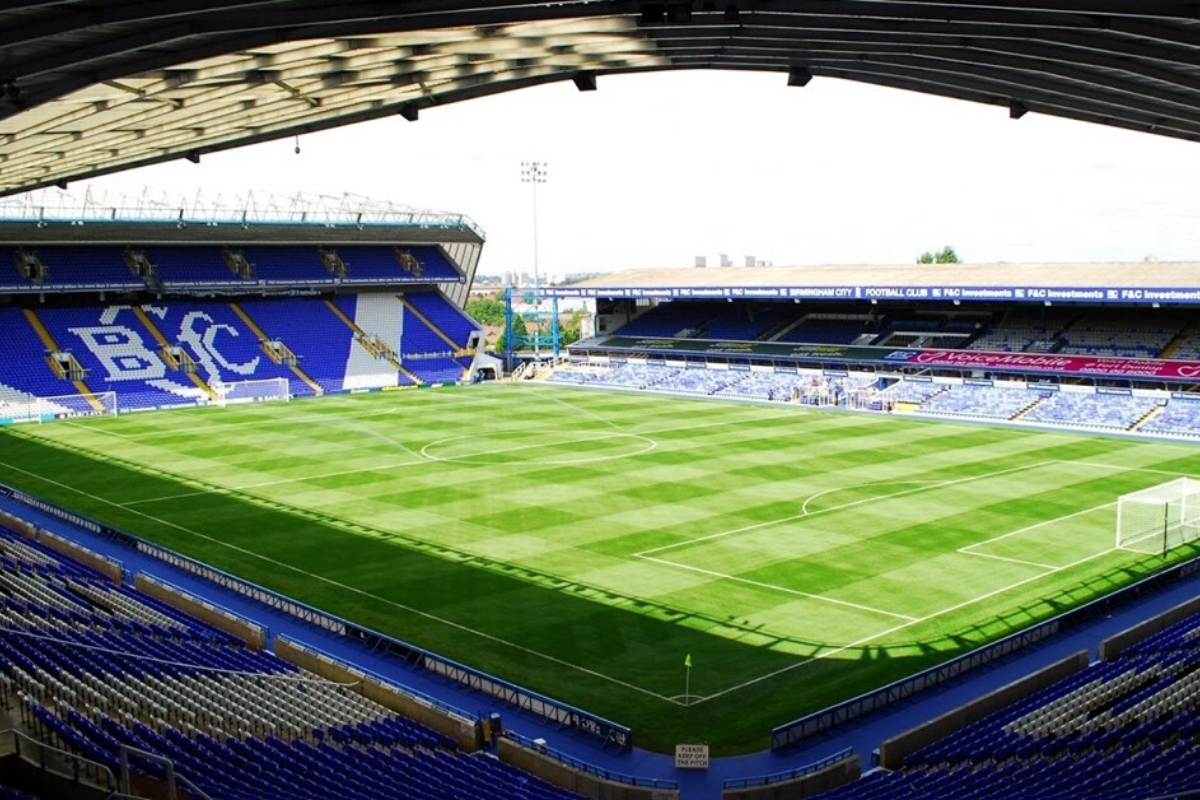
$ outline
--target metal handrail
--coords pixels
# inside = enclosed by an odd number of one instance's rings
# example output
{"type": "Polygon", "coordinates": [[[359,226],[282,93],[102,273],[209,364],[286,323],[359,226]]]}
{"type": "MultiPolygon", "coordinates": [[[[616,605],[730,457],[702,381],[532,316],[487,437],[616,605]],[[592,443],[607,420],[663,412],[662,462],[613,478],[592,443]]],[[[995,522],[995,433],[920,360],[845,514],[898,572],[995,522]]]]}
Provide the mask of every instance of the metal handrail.
{"type": "Polygon", "coordinates": [[[723,783],[723,789],[746,788],[769,785],[791,780],[811,774],[853,756],[853,747],[848,747],[835,753],[805,765],[784,771],[768,774],[727,779],[723,783]]]}
{"type": "Polygon", "coordinates": [[[673,779],[641,777],[613,771],[591,763],[513,731],[504,731],[503,735],[526,748],[547,756],[562,764],[591,776],[614,782],[637,787],[647,787],[671,790],[678,790],[678,782],[673,779]]]}
{"type": "Polygon", "coordinates": [[[74,766],[74,770],[70,777],[76,781],[80,780],[80,765],[95,769],[98,774],[107,775],[107,786],[111,789],[118,786],[117,778],[109,767],[101,763],[91,760],[72,752],[41,741],[21,731],[11,728],[0,731],[0,737],[11,736],[14,741],[14,753],[19,757],[24,757],[21,747],[21,742],[26,742],[30,745],[37,748],[39,752],[38,765],[41,769],[46,770],[45,752],[49,751],[70,762],[74,766]]]}
{"type": "Polygon", "coordinates": [[[194,796],[206,800],[213,800],[210,796],[198,788],[190,780],[176,772],[174,762],[169,758],[125,744],[121,744],[120,749],[121,777],[120,792],[127,795],[131,789],[129,757],[133,754],[139,757],[159,763],[165,766],[167,775],[168,800],[177,800],[178,796],[177,789],[179,784],[183,784],[185,789],[194,796]]]}

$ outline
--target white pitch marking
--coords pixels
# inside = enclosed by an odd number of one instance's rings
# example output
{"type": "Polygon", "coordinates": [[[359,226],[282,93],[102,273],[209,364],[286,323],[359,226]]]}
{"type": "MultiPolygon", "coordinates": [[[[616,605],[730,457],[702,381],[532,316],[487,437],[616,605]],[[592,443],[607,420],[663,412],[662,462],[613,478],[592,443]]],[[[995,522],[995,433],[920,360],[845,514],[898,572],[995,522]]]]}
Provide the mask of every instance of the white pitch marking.
{"type": "MultiPolygon", "coordinates": [[[[903,485],[919,484],[929,486],[937,486],[946,485],[945,481],[896,480],[898,481],[882,481],[858,484],[831,488],[812,495],[805,500],[801,508],[801,516],[809,516],[808,505],[818,498],[835,492],[872,486],[903,485]]],[[[893,495],[885,495],[888,497],[893,495]]]]}
{"type": "Polygon", "coordinates": [[[71,420],[62,420],[61,424],[69,425],[90,432],[102,433],[111,436],[127,440],[136,438],[136,437],[107,430],[101,426],[94,427],[83,425],[71,420]]]}
{"type": "Polygon", "coordinates": [[[566,407],[577,413],[593,418],[610,426],[623,433],[627,432],[624,427],[591,411],[568,402],[552,395],[549,399],[566,407]]]}
{"type": "Polygon", "coordinates": [[[1114,506],[1117,502],[1110,502],[1048,520],[1037,523],[1003,534],[959,548],[959,553],[984,545],[1043,527],[1114,506]]]}
{"type": "Polygon", "coordinates": [[[917,619],[908,615],[896,613],[830,597],[806,592],[737,576],[647,556],[637,556],[643,560],[691,571],[717,578],[742,583],[780,592],[794,595],[869,612],[880,615],[909,620],[917,619]]]}
{"type": "Polygon", "coordinates": [[[991,554],[975,552],[965,548],[960,548],[956,551],[961,554],[986,558],[1052,570],[1056,567],[1053,565],[991,554]]]}
{"type": "MultiPolygon", "coordinates": [[[[244,492],[249,490],[303,482],[316,479],[332,478],[363,473],[398,469],[426,464],[430,461],[444,463],[470,463],[455,459],[441,458],[426,455],[420,460],[309,475],[295,478],[279,479],[248,484],[236,487],[221,486],[214,490],[188,492],[158,497],[135,500],[116,505],[124,507],[140,504],[180,499],[206,494],[228,492],[244,492]]],[[[624,436],[641,439],[650,443],[649,447],[636,453],[628,453],[596,458],[590,458],[585,462],[579,460],[565,461],[540,461],[535,463],[542,465],[558,465],[574,463],[593,463],[600,461],[633,456],[652,451],[657,446],[657,442],[647,437],[634,434],[621,434],[624,436]]],[[[474,456],[484,456],[501,454],[517,450],[546,446],[546,442],[495,451],[484,451],[472,454],[474,456]]],[[[615,434],[605,434],[601,436],[579,441],[601,440],[605,438],[615,438],[615,434]]],[[[187,476],[176,476],[182,481],[195,480],[187,476]]],[[[425,446],[429,447],[450,440],[440,440],[425,446]]],[[[572,442],[559,442],[558,444],[568,444],[572,442]]],[[[470,437],[453,437],[457,439],[470,437]]]]}
{"type": "Polygon", "coordinates": [[[737,534],[825,514],[865,504],[907,495],[935,488],[940,488],[994,477],[1015,472],[1042,467],[1057,462],[1047,461],[949,481],[939,483],[934,486],[924,486],[871,498],[867,498],[840,505],[818,510],[807,514],[799,514],[716,533],[641,551],[632,555],[637,557],[737,534]]]}
{"type": "MultiPolygon", "coordinates": [[[[379,596],[363,590],[302,569],[250,550],[134,509],[125,509],[133,513],[155,522],[302,575],[306,577],[373,600],[510,647],[517,650],[667,702],[679,703],[669,697],[618,679],[601,672],[560,659],[498,637],[379,596]]],[[[0,460],[0,465],[47,482],[104,504],[122,508],[117,503],[0,460]]]]}
{"type": "Polygon", "coordinates": [[[1110,469],[1120,471],[1140,472],[1165,475],[1177,477],[1190,477],[1194,478],[1199,476],[1188,473],[1156,469],[1109,464],[1099,462],[1085,461],[1059,460],[1053,463],[1071,465],[1090,466],[1110,469]]]}
{"type": "Polygon", "coordinates": [[[813,662],[870,642],[890,634],[933,619],[1018,587],[1111,553],[1119,549],[1114,547],[1044,573],[1030,577],[931,614],[893,627],[808,658],[712,694],[703,697],[691,704],[697,705],[780,675],[813,662]]]}
{"type": "MultiPolygon", "coordinates": [[[[399,405],[380,410],[365,411],[360,413],[342,410],[337,413],[296,413],[292,416],[279,415],[269,420],[256,418],[248,421],[236,421],[242,417],[231,416],[222,422],[204,425],[188,425],[185,430],[189,433],[222,432],[232,432],[244,426],[257,425],[290,424],[296,422],[327,422],[348,419],[365,419],[402,413],[408,416],[421,411],[477,405],[476,401],[452,402],[425,401],[419,404],[399,405]]],[[[164,430],[158,429],[136,434],[120,434],[105,430],[102,426],[85,425],[68,420],[63,421],[90,432],[100,432],[135,440],[151,438],[162,438],[164,430]]],[[[281,411],[286,414],[285,410],[257,404],[253,407],[259,412],[267,410],[272,412],[281,411]]],[[[491,402],[501,402],[490,398],[484,398],[491,402]]],[[[177,412],[186,413],[187,409],[178,409],[177,412]]],[[[422,396],[435,394],[425,391],[422,396]]],[[[144,415],[138,415],[140,419],[145,420],[144,415]]]]}

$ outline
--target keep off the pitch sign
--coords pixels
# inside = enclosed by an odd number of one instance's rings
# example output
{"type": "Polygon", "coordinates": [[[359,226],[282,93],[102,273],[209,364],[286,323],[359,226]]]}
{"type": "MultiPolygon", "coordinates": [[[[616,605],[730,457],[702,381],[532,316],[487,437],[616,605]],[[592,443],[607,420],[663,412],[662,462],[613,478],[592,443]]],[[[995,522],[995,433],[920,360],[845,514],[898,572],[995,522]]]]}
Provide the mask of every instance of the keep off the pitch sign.
{"type": "Polygon", "coordinates": [[[677,744],[675,751],[675,767],[681,769],[709,769],[709,746],[705,744],[677,744]]]}

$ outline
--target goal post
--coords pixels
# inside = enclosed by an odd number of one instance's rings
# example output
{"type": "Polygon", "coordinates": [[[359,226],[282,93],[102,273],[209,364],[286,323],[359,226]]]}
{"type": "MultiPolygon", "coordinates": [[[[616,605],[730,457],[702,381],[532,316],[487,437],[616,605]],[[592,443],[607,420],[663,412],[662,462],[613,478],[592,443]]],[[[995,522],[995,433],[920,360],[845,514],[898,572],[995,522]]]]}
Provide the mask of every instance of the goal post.
{"type": "Polygon", "coordinates": [[[1180,478],[1175,480],[1125,495],[1118,499],[1116,544],[1118,548],[1149,554],[1164,555],[1172,548],[1200,538],[1200,480],[1192,478],[1180,478]]]}
{"type": "Polygon", "coordinates": [[[13,423],[22,422],[37,422],[76,417],[114,415],[118,414],[118,403],[116,391],[41,397],[27,396],[16,398],[0,398],[0,421],[13,423]]]}
{"type": "Polygon", "coordinates": [[[242,403],[277,401],[290,401],[291,395],[288,379],[280,377],[276,378],[225,383],[217,381],[209,384],[217,396],[213,403],[219,406],[242,403]]]}

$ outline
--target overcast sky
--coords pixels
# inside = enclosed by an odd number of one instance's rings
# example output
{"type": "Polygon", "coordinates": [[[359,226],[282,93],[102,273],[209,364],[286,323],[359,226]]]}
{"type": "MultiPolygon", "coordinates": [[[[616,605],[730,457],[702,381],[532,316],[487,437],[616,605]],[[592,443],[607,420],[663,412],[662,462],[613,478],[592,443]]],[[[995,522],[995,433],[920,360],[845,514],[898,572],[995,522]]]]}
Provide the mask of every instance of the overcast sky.
{"type": "Polygon", "coordinates": [[[911,263],[921,251],[952,244],[966,261],[1200,260],[1200,145],[1032,114],[1010,121],[1005,109],[821,78],[802,89],[786,87],[784,75],[697,71],[599,78],[599,91],[579,93],[570,82],[425,110],[416,124],[393,118],[300,138],[299,156],[291,139],[204,157],[199,166],[181,161],[92,181],[93,194],[161,189],[179,196],[231,197],[246,192],[352,194],[470,215],[488,232],[481,273],[532,268],[532,188],[520,182],[520,161],[539,158],[549,164],[549,182],[539,188],[540,263],[543,274],[692,265],[695,255],[729,254],[739,265],[747,254],[781,265],[840,263],[911,263]]]}

